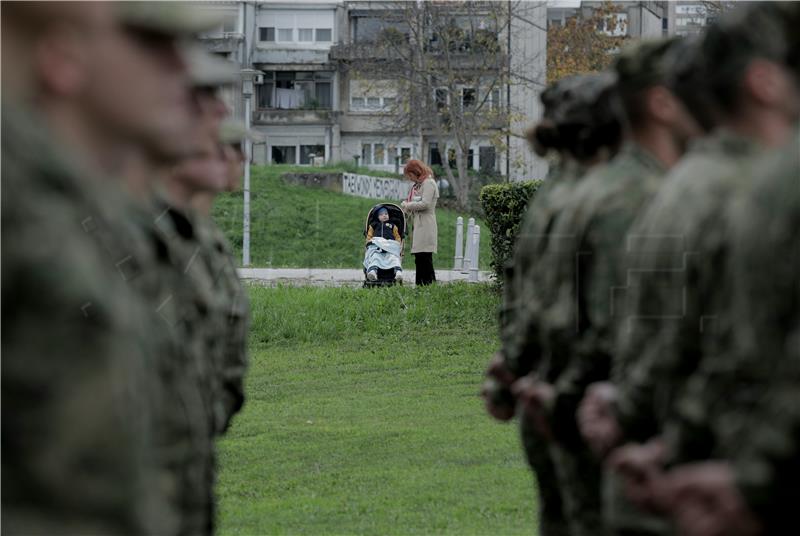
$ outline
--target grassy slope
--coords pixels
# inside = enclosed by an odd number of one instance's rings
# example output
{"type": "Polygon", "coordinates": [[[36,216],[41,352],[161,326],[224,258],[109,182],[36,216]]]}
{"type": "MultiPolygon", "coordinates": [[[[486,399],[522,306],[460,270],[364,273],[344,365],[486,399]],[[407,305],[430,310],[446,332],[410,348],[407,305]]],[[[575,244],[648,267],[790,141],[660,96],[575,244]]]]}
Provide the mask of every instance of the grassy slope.
{"type": "Polygon", "coordinates": [[[220,534],[532,534],[534,530],[534,493],[532,479],[523,461],[514,425],[496,424],[485,415],[477,393],[488,356],[496,346],[494,315],[498,297],[484,286],[458,284],[421,289],[398,288],[370,290],[342,288],[253,288],[251,292],[254,320],[251,332],[252,364],[247,380],[248,402],[220,447],[220,534]]]}
{"type": "MultiPolygon", "coordinates": [[[[323,190],[286,184],[280,179],[280,175],[295,168],[291,166],[256,166],[252,167],[251,192],[251,258],[253,266],[269,267],[360,268],[363,260],[363,226],[366,215],[370,208],[379,201],[340,194],[323,190]]],[[[235,192],[219,197],[214,208],[215,221],[223,228],[234,247],[237,259],[241,261],[242,225],[242,192],[235,192]]],[[[454,250],[456,213],[445,210],[437,210],[439,234],[439,254],[434,257],[435,266],[440,269],[452,269],[454,250]]],[[[490,260],[489,237],[485,226],[480,221],[482,230],[480,265],[483,270],[488,269],[490,260]]],[[[413,268],[413,259],[409,257],[404,264],[407,268],[413,268]]]]}

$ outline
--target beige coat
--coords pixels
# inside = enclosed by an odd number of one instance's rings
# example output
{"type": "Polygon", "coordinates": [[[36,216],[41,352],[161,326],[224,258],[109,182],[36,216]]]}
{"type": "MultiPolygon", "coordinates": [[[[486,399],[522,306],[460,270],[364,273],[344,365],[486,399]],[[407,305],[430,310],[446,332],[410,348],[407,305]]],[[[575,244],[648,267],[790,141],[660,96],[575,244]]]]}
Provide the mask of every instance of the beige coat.
{"type": "Polygon", "coordinates": [[[428,178],[421,183],[414,185],[410,202],[405,203],[405,210],[413,216],[412,224],[413,228],[411,253],[421,253],[426,252],[437,253],[438,239],[438,232],[435,209],[439,195],[438,186],[433,178],[428,178]]]}

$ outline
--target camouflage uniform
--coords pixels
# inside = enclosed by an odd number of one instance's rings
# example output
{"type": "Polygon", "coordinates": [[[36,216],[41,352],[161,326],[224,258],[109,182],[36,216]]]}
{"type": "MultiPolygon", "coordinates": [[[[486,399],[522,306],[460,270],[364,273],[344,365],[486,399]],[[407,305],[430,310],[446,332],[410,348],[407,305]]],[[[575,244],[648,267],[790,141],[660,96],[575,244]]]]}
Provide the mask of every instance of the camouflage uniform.
{"type": "Polygon", "coordinates": [[[767,533],[782,533],[791,522],[797,479],[800,475],[800,404],[797,387],[800,382],[800,259],[797,237],[800,232],[800,134],[796,134],[789,146],[779,153],[754,162],[750,173],[753,183],[738,195],[727,211],[730,250],[728,270],[732,298],[727,311],[731,328],[715,353],[705,356],[698,373],[694,375],[678,407],[678,417],[668,424],[673,447],[682,460],[704,457],[733,460],[739,486],[749,504],[767,525],[767,533]],[[702,450],[694,449],[693,435],[698,431],[709,440],[702,450]]]}
{"type": "Polygon", "coordinates": [[[760,152],[756,143],[723,130],[695,143],[690,152],[667,177],[663,187],[648,210],[632,230],[630,243],[635,260],[631,278],[629,317],[620,332],[620,359],[615,363],[613,376],[620,390],[616,407],[619,420],[628,439],[644,441],[657,434],[675,407],[676,398],[685,386],[685,379],[698,367],[705,341],[716,341],[710,334],[721,332],[722,326],[713,324],[725,318],[719,314],[727,305],[731,284],[723,279],[727,253],[722,215],[729,196],[748,181],[747,166],[760,152]]]}
{"type": "Polygon", "coordinates": [[[213,532],[214,430],[213,396],[215,381],[209,348],[219,335],[221,327],[214,323],[212,314],[216,299],[211,275],[204,260],[193,217],[159,199],[153,206],[150,219],[142,219],[160,256],[159,272],[161,284],[150,297],[159,314],[169,326],[171,338],[165,347],[159,371],[162,383],[170,389],[171,400],[161,414],[160,433],[162,460],[167,474],[171,475],[176,484],[171,498],[181,515],[180,534],[208,534],[213,532]]]}
{"type": "Polygon", "coordinates": [[[244,388],[243,379],[248,365],[247,346],[247,337],[249,325],[249,304],[246,292],[238,275],[230,246],[224,234],[209,217],[198,217],[196,226],[201,247],[201,254],[207,264],[211,277],[216,299],[212,313],[215,318],[214,323],[221,327],[220,335],[209,348],[214,372],[214,399],[212,403],[214,432],[219,435],[223,434],[228,428],[233,417],[241,408],[244,402],[244,388]]]}
{"type": "MultiPolygon", "coordinates": [[[[505,299],[501,309],[501,355],[508,370],[518,378],[540,368],[544,358],[541,340],[542,314],[556,298],[553,291],[552,274],[540,269],[543,259],[556,250],[553,244],[556,238],[551,231],[586,168],[571,156],[564,154],[560,165],[538,191],[528,210],[520,230],[513,259],[513,270],[509,271],[504,290],[505,299]]],[[[526,419],[520,419],[521,437],[528,461],[537,476],[540,511],[540,530],[543,535],[569,534],[569,521],[565,519],[563,501],[547,445],[549,440],[536,431],[526,419]]],[[[608,117],[596,117],[591,110],[600,95],[609,88],[613,79],[606,74],[569,78],[553,86],[554,95],[543,94],[543,102],[552,97],[551,108],[546,101],[546,108],[553,110],[551,119],[555,124],[595,129],[595,122],[608,121],[608,117]]]]}
{"type": "Polygon", "coordinates": [[[608,379],[614,350],[614,339],[620,308],[613,300],[625,287],[625,239],[628,228],[639,210],[654,194],[664,170],[663,166],[641,147],[629,142],[611,163],[592,172],[580,183],[553,231],[553,235],[559,237],[557,255],[549,255],[540,270],[555,275],[553,287],[558,289],[558,296],[544,317],[543,332],[549,363],[543,363],[540,376],[553,382],[556,392],[549,418],[555,439],[550,449],[555,465],[572,534],[596,534],[602,524],[600,493],[600,465],[584,443],[577,428],[575,414],[585,388],[591,383],[608,379]]]}
{"type": "MultiPolygon", "coordinates": [[[[628,242],[631,251],[632,267],[628,274],[629,316],[621,326],[618,359],[614,361],[612,377],[619,390],[617,415],[625,437],[635,441],[644,441],[662,432],[664,424],[676,414],[676,403],[689,377],[696,369],[709,342],[717,339],[730,288],[721,271],[725,261],[725,231],[720,224],[726,200],[747,178],[747,165],[759,150],[752,142],[722,131],[695,143],[690,151],[668,175],[654,201],[632,229],[628,242]]],[[[609,510],[620,504],[617,513],[609,512],[610,523],[619,527],[638,524],[642,517],[634,510],[628,509],[614,477],[608,476],[605,485],[605,502],[609,510]]],[[[707,433],[691,437],[694,445],[707,445],[707,433]]]]}
{"type": "Polygon", "coordinates": [[[3,241],[3,528],[9,532],[36,533],[96,533],[113,534],[172,533],[175,519],[164,508],[153,449],[153,409],[160,401],[161,392],[153,372],[155,366],[152,339],[159,331],[130,283],[140,275],[144,259],[138,255],[136,235],[125,224],[130,208],[121,190],[111,181],[97,180],[59,153],[33,113],[11,112],[3,106],[3,193],[2,197],[3,241]]]}
{"type": "MultiPolygon", "coordinates": [[[[504,297],[500,319],[502,348],[501,353],[510,371],[517,377],[524,376],[535,368],[540,351],[538,347],[538,303],[530,292],[524,300],[521,290],[529,285],[523,282],[528,279],[533,286],[533,279],[542,273],[533,267],[546,247],[544,231],[555,216],[568,193],[573,190],[583,171],[583,167],[572,160],[563,163],[555,173],[551,173],[544,185],[540,187],[530,205],[523,222],[514,255],[513,272],[508,271],[504,288],[504,297]]],[[[544,536],[569,534],[567,519],[564,514],[562,500],[554,467],[547,448],[548,439],[542,436],[523,418],[520,422],[520,436],[527,460],[536,477],[538,494],[540,532],[544,536]]]]}

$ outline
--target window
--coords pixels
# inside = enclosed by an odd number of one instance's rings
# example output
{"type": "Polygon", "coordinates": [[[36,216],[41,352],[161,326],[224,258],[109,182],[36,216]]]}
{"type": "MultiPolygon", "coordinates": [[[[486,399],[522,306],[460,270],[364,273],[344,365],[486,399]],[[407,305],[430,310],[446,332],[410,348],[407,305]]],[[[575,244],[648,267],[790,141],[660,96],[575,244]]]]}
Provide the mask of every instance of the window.
{"type": "Polygon", "coordinates": [[[440,166],[442,165],[442,161],[441,154],[439,150],[437,142],[429,142],[429,162],[431,166],[437,165],[440,166]]]}
{"type": "Polygon", "coordinates": [[[386,109],[390,110],[394,109],[396,102],[396,98],[394,97],[384,97],[383,100],[383,108],[386,109]]]}
{"type": "Polygon", "coordinates": [[[371,146],[370,144],[362,144],[362,148],[361,163],[363,165],[371,165],[372,161],[372,157],[371,146]]]}
{"type": "Polygon", "coordinates": [[[495,147],[491,146],[487,146],[485,147],[479,147],[479,168],[481,172],[487,173],[495,171],[496,153],[495,147]]]}
{"type": "Polygon", "coordinates": [[[235,17],[231,16],[227,16],[223,22],[223,33],[232,33],[236,31],[236,25],[237,21],[235,17]]]}
{"type": "Polygon", "coordinates": [[[311,160],[312,156],[318,157],[322,156],[323,158],[325,154],[325,145],[300,145],[300,165],[308,165],[313,164],[311,160]]]}
{"type": "Polygon", "coordinates": [[[278,164],[296,164],[296,146],[272,146],[272,162],[278,164]]]}
{"type": "Polygon", "coordinates": [[[551,27],[558,28],[562,27],[562,21],[559,19],[553,19],[549,21],[550,28],[551,27]]]}
{"type": "Polygon", "coordinates": [[[331,82],[315,82],[315,98],[319,107],[325,109],[331,109],[332,105],[332,99],[331,82]]]}
{"type": "Polygon", "coordinates": [[[313,42],[313,29],[307,28],[299,28],[298,31],[298,42],[313,42]]]}
{"type": "Polygon", "coordinates": [[[380,109],[381,107],[381,99],[378,97],[367,97],[366,100],[366,105],[367,109],[374,110],[380,109]]]}
{"type": "Polygon", "coordinates": [[[437,110],[441,111],[447,108],[448,102],[448,90],[445,88],[437,88],[434,92],[434,98],[437,110]]]}
{"type": "Polygon", "coordinates": [[[316,29],[316,37],[315,42],[332,42],[332,29],[316,29]]]}
{"type": "Polygon", "coordinates": [[[293,28],[278,28],[278,42],[293,42],[293,28]]]}
{"type": "Polygon", "coordinates": [[[331,109],[333,101],[332,94],[332,73],[307,71],[301,72],[280,71],[276,72],[264,72],[264,82],[259,88],[258,106],[265,108],[298,109],[331,109]]]}
{"type": "Polygon", "coordinates": [[[373,160],[374,164],[378,164],[382,165],[385,164],[385,150],[383,144],[374,144],[374,155],[373,160]]]}
{"type": "Polygon", "coordinates": [[[273,99],[273,93],[274,85],[272,82],[256,85],[257,101],[257,108],[262,109],[267,109],[272,107],[273,99]]]}
{"type": "Polygon", "coordinates": [[[400,162],[403,166],[404,165],[411,159],[411,148],[409,147],[402,147],[400,150],[400,162]]]}
{"type": "Polygon", "coordinates": [[[491,91],[491,109],[495,110],[499,110],[502,104],[501,99],[501,90],[498,88],[496,88],[491,91]]]}
{"type": "Polygon", "coordinates": [[[365,99],[362,97],[352,97],[351,100],[351,110],[361,110],[365,108],[365,99]]]}
{"type": "Polygon", "coordinates": [[[473,88],[462,88],[462,106],[465,110],[474,107],[476,100],[476,90],[473,88]]]}
{"type": "Polygon", "coordinates": [[[275,27],[260,27],[259,30],[259,41],[266,42],[275,42],[275,27]]]}

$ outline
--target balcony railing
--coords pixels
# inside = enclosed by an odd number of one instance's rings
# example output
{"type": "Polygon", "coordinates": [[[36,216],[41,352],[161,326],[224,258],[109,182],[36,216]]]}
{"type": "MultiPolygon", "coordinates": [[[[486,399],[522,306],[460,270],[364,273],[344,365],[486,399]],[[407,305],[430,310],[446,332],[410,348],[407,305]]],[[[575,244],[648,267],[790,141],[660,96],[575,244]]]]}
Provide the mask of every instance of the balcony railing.
{"type": "Polygon", "coordinates": [[[322,109],[256,109],[252,115],[252,124],[268,125],[332,125],[339,113],[332,110],[322,109]]]}

